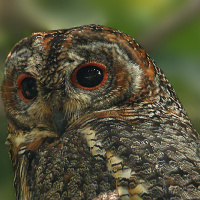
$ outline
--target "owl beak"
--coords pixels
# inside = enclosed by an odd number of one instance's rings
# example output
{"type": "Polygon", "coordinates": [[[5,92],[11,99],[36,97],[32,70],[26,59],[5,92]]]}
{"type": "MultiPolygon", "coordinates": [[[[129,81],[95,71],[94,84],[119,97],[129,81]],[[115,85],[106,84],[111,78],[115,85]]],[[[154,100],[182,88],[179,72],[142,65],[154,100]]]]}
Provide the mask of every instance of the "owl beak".
{"type": "Polygon", "coordinates": [[[55,108],[53,109],[52,120],[54,125],[57,133],[60,137],[64,132],[67,125],[67,121],[64,116],[63,112],[58,109],[59,108],[55,108]]]}

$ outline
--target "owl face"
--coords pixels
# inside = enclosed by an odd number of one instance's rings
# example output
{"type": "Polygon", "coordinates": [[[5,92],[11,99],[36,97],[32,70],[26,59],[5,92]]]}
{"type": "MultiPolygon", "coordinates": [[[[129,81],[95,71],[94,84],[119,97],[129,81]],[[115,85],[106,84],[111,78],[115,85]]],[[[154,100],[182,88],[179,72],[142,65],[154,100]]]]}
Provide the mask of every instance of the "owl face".
{"type": "Polygon", "coordinates": [[[61,30],[50,32],[33,34],[31,37],[24,39],[15,46],[7,58],[5,69],[5,76],[2,87],[3,93],[3,98],[5,103],[10,126],[10,132],[15,129],[13,134],[16,135],[16,130],[20,130],[14,143],[21,143],[23,137],[37,127],[41,127],[46,130],[45,126],[54,135],[60,134],[77,119],[86,115],[103,110],[119,107],[122,103],[131,98],[136,100],[143,97],[141,96],[148,91],[145,87],[146,81],[151,82],[151,85],[155,84],[151,78],[155,72],[155,68],[147,55],[132,38],[122,33],[100,26],[92,25],[66,30],[61,30]],[[145,63],[141,63],[140,57],[145,57],[149,62],[145,63]],[[18,142],[18,137],[22,138],[18,142]]]}

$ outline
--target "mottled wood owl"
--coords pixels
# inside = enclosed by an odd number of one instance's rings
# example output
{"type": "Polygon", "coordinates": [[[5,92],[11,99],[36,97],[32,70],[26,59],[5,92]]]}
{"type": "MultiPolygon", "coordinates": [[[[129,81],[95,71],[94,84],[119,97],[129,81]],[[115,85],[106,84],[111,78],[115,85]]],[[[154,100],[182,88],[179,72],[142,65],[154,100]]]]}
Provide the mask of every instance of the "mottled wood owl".
{"type": "Polygon", "coordinates": [[[198,135],[190,121],[174,90],[163,73],[149,56],[134,39],[124,33],[105,27],[97,25],[88,25],[69,29],[36,33],[16,44],[7,59],[5,67],[5,74],[2,86],[2,94],[8,121],[8,135],[7,142],[14,170],[14,185],[17,199],[32,199],[101,200],[115,200],[180,199],[200,199],[200,148],[198,135]]]}

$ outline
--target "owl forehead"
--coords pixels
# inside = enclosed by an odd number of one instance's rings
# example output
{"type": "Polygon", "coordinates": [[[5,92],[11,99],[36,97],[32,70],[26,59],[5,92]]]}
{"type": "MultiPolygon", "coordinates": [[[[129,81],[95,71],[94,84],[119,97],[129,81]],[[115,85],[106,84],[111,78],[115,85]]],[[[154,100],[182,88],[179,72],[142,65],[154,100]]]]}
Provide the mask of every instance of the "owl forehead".
{"type": "MultiPolygon", "coordinates": [[[[77,29],[73,29],[70,31],[61,30],[56,32],[47,32],[40,35],[40,33],[35,35],[36,37],[33,43],[34,48],[38,48],[38,43],[40,43],[40,47],[43,51],[43,55],[46,55],[47,63],[50,64],[59,61],[63,59],[68,59],[69,61],[73,61],[73,58],[70,57],[72,51],[84,54],[90,54],[87,56],[93,56],[97,57],[99,53],[103,52],[108,53],[113,51],[113,49],[117,50],[118,52],[123,50],[123,42],[125,45],[125,41],[118,41],[120,40],[114,31],[111,33],[104,30],[100,29],[95,30],[85,29],[89,27],[84,27],[77,29]],[[94,55],[91,54],[94,53],[94,55]]],[[[124,55],[127,52],[123,52],[124,55]]]]}

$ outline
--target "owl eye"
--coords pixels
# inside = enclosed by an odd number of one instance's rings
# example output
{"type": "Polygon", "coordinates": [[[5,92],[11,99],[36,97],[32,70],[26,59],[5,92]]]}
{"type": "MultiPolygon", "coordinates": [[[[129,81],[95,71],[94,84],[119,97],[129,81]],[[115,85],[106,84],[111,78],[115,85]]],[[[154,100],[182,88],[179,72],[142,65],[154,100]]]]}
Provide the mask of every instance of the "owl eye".
{"type": "Polygon", "coordinates": [[[73,73],[72,78],[72,83],[76,86],[85,90],[94,90],[103,85],[107,79],[108,77],[107,69],[106,68],[103,64],[93,62],[89,62],[91,63],[88,63],[81,65],[77,68],[75,70],[73,73]]]}
{"type": "Polygon", "coordinates": [[[30,102],[34,100],[37,96],[38,94],[36,82],[35,77],[34,79],[31,75],[25,74],[24,74],[18,78],[17,83],[18,93],[21,99],[25,102],[30,102]]]}

